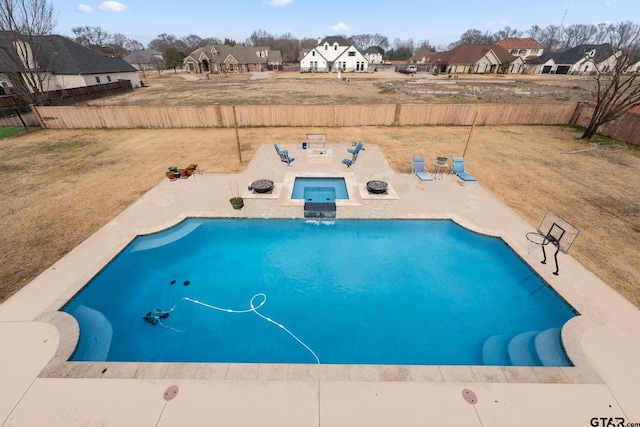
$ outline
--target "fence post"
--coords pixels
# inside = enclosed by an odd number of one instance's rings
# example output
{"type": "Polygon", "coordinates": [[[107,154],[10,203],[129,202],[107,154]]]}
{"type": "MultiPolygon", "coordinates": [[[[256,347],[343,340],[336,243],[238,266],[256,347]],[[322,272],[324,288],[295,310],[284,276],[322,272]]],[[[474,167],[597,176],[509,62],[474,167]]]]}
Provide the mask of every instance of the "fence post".
{"type": "Polygon", "coordinates": [[[39,107],[32,105],[34,104],[30,104],[30,106],[29,106],[31,110],[34,114],[39,123],[41,128],[44,129],[46,129],[47,128],[45,123],[37,108],[39,107]]]}
{"type": "Polygon", "coordinates": [[[394,119],[394,126],[399,126],[400,124],[400,120],[402,108],[402,104],[398,103],[399,104],[396,104],[394,119]]]}
{"type": "Polygon", "coordinates": [[[236,137],[239,161],[242,165],[243,160],[242,159],[240,142],[238,129],[238,125],[236,113],[236,107],[232,105],[234,121],[236,137]]]}
{"type": "Polygon", "coordinates": [[[576,105],[576,106],[569,122],[570,127],[571,126],[576,126],[577,123],[584,108],[584,103],[580,102],[579,101],[576,105]]]}

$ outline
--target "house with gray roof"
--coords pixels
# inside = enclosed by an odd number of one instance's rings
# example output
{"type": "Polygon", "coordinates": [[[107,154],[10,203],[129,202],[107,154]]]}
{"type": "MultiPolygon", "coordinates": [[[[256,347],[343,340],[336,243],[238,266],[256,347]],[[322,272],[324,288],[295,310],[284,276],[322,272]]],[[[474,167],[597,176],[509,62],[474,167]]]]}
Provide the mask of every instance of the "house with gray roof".
{"type": "Polygon", "coordinates": [[[162,52],[155,49],[149,49],[151,48],[133,52],[123,58],[127,62],[139,71],[156,70],[160,70],[164,69],[164,60],[162,52]]]}
{"type": "Polygon", "coordinates": [[[369,61],[357,48],[342,37],[336,36],[331,36],[318,40],[318,45],[305,54],[300,62],[300,66],[301,72],[368,72],[369,61]]]}
{"type": "Polygon", "coordinates": [[[562,52],[553,52],[544,54],[535,60],[535,72],[543,74],[588,74],[597,71],[605,73],[614,68],[618,54],[609,43],[596,45],[594,44],[586,44],[580,45],[562,52]]]}
{"type": "Polygon", "coordinates": [[[482,44],[463,44],[449,51],[429,54],[425,53],[418,63],[427,64],[427,71],[433,70],[434,73],[467,74],[493,74],[497,73],[514,74],[522,73],[524,68],[524,59],[519,56],[514,56],[498,45],[482,44]]]}
{"type": "Polygon", "coordinates": [[[369,62],[369,64],[379,64],[383,63],[383,53],[380,49],[380,48],[374,46],[370,46],[372,47],[367,48],[363,53],[365,57],[369,62]]]}
{"type": "Polygon", "coordinates": [[[213,73],[229,73],[258,72],[277,69],[282,65],[282,53],[278,50],[272,50],[267,47],[246,46],[238,45],[233,46],[227,45],[208,45],[197,49],[189,54],[183,61],[185,68],[188,73],[204,74],[213,73]]]}
{"type": "MultiPolygon", "coordinates": [[[[121,58],[114,58],[80,45],[67,38],[57,35],[44,36],[41,57],[35,59],[36,63],[31,68],[45,74],[42,91],[50,91],[83,87],[124,80],[129,80],[134,88],[141,85],[135,68],[121,58]]],[[[12,80],[6,76],[6,72],[16,72],[17,68],[8,57],[5,52],[0,51],[0,75],[5,82],[12,80]]],[[[11,46],[15,42],[9,33],[0,34],[0,41],[6,46],[11,46]]],[[[25,45],[30,62],[34,60],[30,46],[25,45]]]]}

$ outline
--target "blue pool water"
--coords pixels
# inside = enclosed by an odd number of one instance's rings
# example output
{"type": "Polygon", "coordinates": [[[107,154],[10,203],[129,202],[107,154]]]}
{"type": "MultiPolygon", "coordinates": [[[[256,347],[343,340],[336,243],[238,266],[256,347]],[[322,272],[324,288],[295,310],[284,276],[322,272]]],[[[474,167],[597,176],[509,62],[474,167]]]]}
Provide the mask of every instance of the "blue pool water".
{"type": "Polygon", "coordinates": [[[297,177],[295,180],[291,198],[294,199],[303,199],[308,202],[323,203],[333,203],[337,199],[348,199],[348,193],[344,178],[313,178],[297,177]]]}
{"type": "MultiPolygon", "coordinates": [[[[544,336],[543,331],[556,331],[576,313],[499,239],[473,233],[448,220],[342,220],[330,223],[308,222],[296,220],[189,219],[168,231],[136,238],[62,309],[80,321],[80,340],[71,360],[282,363],[459,365],[510,364],[508,355],[519,358],[516,343],[525,342],[524,349],[534,347],[533,334],[544,336]],[[156,308],[171,312],[154,325],[142,318],[156,308]]],[[[541,364],[536,361],[517,364],[541,364]]]]}

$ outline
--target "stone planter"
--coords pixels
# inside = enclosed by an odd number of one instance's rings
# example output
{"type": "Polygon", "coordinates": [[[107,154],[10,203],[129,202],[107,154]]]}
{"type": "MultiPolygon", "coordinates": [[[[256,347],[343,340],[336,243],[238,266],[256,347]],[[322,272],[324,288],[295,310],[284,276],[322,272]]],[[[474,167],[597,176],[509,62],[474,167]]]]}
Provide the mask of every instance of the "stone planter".
{"type": "Polygon", "coordinates": [[[244,205],[244,203],[243,198],[239,197],[234,197],[230,199],[231,206],[235,209],[242,209],[244,205]]]}

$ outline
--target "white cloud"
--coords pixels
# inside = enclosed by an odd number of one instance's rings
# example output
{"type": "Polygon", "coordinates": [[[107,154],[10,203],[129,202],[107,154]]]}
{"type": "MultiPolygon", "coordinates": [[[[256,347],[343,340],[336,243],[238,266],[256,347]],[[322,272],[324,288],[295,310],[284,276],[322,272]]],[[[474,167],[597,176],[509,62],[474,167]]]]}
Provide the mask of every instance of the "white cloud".
{"type": "Polygon", "coordinates": [[[277,7],[283,6],[293,3],[293,0],[270,0],[267,2],[270,6],[277,7]]]}
{"type": "Polygon", "coordinates": [[[349,29],[349,26],[342,22],[339,22],[339,23],[329,28],[334,32],[337,33],[345,31],[349,29]]]}
{"type": "Polygon", "coordinates": [[[119,2],[115,1],[107,1],[102,3],[99,7],[101,10],[115,12],[120,12],[126,9],[128,7],[127,6],[119,2]]]}
{"type": "Polygon", "coordinates": [[[82,3],[78,5],[77,10],[81,12],[88,13],[92,12],[92,8],[89,5],[83,4],[82,3]]]}

